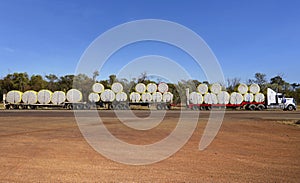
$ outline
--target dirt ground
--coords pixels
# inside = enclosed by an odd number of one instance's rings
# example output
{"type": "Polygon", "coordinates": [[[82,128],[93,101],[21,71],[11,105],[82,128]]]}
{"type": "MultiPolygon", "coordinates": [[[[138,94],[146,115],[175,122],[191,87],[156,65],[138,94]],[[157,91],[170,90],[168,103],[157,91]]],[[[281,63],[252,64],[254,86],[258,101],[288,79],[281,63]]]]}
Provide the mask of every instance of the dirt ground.
{"type": "MultiPolygon", "coordinates": [[[[300,182],[300,127],[291,124],[300,119],[300,111],[291,112],[285,111],[258,111],[254,112],[238,111],[231,111],[227,112],[219,132],[213,142],[203,151],[198,150],[199,142],[208,120],[209,112],[201,112],[197,128],[188,142],[176,153],[170,157],[160,162],[148,165],[137,166],[118,163],[106,158],[91,148],[80,132],[72,111],[8,111],[0,110],[0,182],[300,182]]],[[[176,127],[180,111],[169,111],[160,125],[153,129],[146,131],[139,131],[130,129],[119,122],[113,111],[100,111],[99,114],[110,132],[120,139],[133,144],[148,144],[158,141],[168,135],[176,127]]],[[[141,119],[132,123],[140,123],[149,115],[149,111],[134,111],[141,119]]]]}

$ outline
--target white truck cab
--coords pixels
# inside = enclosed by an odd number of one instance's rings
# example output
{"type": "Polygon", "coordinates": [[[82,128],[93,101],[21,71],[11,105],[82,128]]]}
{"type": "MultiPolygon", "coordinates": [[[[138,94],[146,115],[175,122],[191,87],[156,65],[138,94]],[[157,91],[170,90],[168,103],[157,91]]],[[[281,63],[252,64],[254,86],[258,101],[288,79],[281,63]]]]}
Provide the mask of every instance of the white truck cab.
{"type": "Polygon", "coordinates": [[[290,110],[288,111],[296,110],[296,102],[294,98],[287,98],[283,95],[285,94],[275,92],[275,91],[269,88],[267,90],[267,108],[271,108],[272,109],[276,108],[280,108],[284,110],[290,110]]]}

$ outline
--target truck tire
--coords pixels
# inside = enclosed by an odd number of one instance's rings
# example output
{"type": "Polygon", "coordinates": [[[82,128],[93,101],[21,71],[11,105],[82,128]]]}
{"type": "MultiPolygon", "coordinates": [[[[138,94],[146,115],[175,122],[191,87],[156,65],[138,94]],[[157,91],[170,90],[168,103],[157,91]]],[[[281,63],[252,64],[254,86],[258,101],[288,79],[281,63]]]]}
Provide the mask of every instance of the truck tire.
{"type": "Polygon", "coordinates": [[[248,108],[250,109],[248,110],[254,111],[256,109],[256,105],[252,104],[250,104],[248,108]]]}
{"type": "Polygon", "coordinates": [[[293,111],[294,109],[295,108],[291,105],[287,105],[289,106],[286,108],[288,111],[293,111]]]}
{"type": "Polygon", "coordinates": [[[192,105],[192,110],[196,110],[195,111],[199,110],[198,106],[194,105],[193,107],[192,105]]]}
{"type": "Polygon", "coordinates": [[[265,109],[265,106],[263,104],[259,104],[257,107],[258,110],[261,111],[265,109]]]}
{"type": "Polygon", "coordinates": [[[160,104],[157,104],[156,108],[158,109],[156,110],[162,110],[163,108],[164,107],[160,104]]]}

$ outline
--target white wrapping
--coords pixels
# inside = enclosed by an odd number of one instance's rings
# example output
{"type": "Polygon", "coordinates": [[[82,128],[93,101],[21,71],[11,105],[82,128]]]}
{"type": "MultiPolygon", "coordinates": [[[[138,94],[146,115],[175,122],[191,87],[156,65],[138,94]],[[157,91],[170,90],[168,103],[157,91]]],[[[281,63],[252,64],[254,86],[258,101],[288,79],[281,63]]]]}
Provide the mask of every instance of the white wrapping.
{"type": "Polygon", "coordinates": [[[192,92],[191,94],[190,92],[189,99],[190,103],[195,104],[202,104],[204,99],[203,100],[203,95],[202,97],[201,93],[196,92],[192,92]]]}
{"type": "Polygon", "coordinates": [[[242,94],[241,93],[233,92],[232,94],[231,92],[230,99],[230,103],[233,104],[241,104],[243,102],[244,98],[242,94]]]}
{"type": "Polygon", "coordinates": [[[8,103],[17,104],[15,103],[20,103],[22,99],[22,95],[23,93],[19,91],[15,90],[11,90],[13,91],[9,91],[6,96],[6,100],[8,103]]]}
{"type": "Polygon", "coordinates": [[[51,102],[54,104],[58,105],[63,103],[64,101],[65,103],[66,97],[65,92],[61,91],[55,91],[52,96],[51,102]]]}
{"type": "Polygon", "coordinates": [[[93,92],[98,93],[102,93],[103,92],[105,88],[104,88],[103,84],[99,83],[94,83],[96,84],[93,84],[92,88],[93,92]]]}
{"type": "Polygon", "coordinates": [[[123,87],[122,84],[117,82],[118,83],[113,83],[111,87],[111,90],[116,93],[119,93],[123,91],[123,87]]]}
{"type": "Polygon", "coordinates": [[[148,102],[152,101],[152,96],[150,92],[145,92],[147,93],[143,93],[141,96],[142,101],[144,102],[148,102]]]}
{"type": "Polygon", "coordinates": [[[45,90],[40,90],[37,95],[38,102],[41,104],[49,104],[51,100],[52,96],[53,93],[49,90],[47,90],[43,89],[45,90]]]}
{"type": "Polygon", "coordinates": [[[139,102],[141,98],[141,95],[140,94],[136,92],[132,92],[130,95],[130,101],[135,102],[139,102]]]}
{"type": "Polygon", "coordinates": [[[199,84],[197,88],[197,90],[199,93],[204,95],[205,94],[208,92],[208,86],[205,84],[199,84]]]}
{"type": "Polygon", "coordinates": [[[135,87],[135,91],[141,94],[142,92],[143,94],[146,90],[146,85],[142,83],[138,83],[135,87]]]}
{"type": "Polygon", "coordinates": [[[149,93],[153,93],[157,91],[157,85],[154,83],[149,83],[147,86],[147,90],[149,93]]]}
{"type": "Polygon", "coordinates": [[[70,89],[67,93],[66,95],[68,96],[66,97],[69,102],[73,103],[80,102],[82,99],[82,95],[81,91],[80,91],[76,89],[70,89]]]}
{"type": "Polygon", "coordinates": [[[117,93],[116,96],[116,101],[127,101],[127,97],[128,98],[126,93],[124,92],[119,92],[121,93],[117,93]]]}
{"type": "Polygon", "coordinates": [[[112,90],[108,89],[105,89],[101,94],[100,98],[101,98],[102,101],[107,102],[111,102],[115,100],[115,94],[112,90]]]}
{"type": "Polygon", "coordinates": [[[260,93],[255,94],[255,97],[254,98],[255,102],[264,102],[265,101],[265,97],[264,94],[260,93]]]}
{"type": "Polygon", "coordinates": [[[162,97],[163,102],[172,102],[173,100],[173,94],[170,92],[165,92],[162,97]]]}
{"type": "Polygon", "coordinates": [[[230,99],[230,97],[229,93],[225,91],[221,91],[217,96],[218,100],[218,103],[221,104],[228,104],[230,99]]]}
{"type": "Polygon", "coordinates": [[[204,96],[204,102],[207,104],[218,104],[218,100],[216,94],[212,93],[206,93],[204,96]]]}
{"type": "Polygon", "coordinates": [[[90,102],[96,102],[100,101],[100,97],[98,93],[93,92],[89,94],[88,98],[90,102]]]}
{"type": "Polygon", "coordinates": [[[29,90],[23,93],[25,94],[22,95],[22,99],[23,103],[28,104],[36,104],[37,102],[37,92],[32,90],[29,90]]]}
{"type": "Polygon", "coordinates": [[[152,98],[153,102],[161,102],[162,100],[162,93],[158,92],[154,92],[152,95],[152,98]]]}
{"type": "Polygon", "coordinates": [[[246,93],[244,96],[244,101],[249,102],[253,102],[254,100],[254,95],[251,93],[246,93]]]}
{"type": "Polygon", "coordinates": [[[168,91],[168,85],[167,84],[162,82],[163,83],[159,83],[158,87],[158,91],[162,93],[164,93],[168,91]]]}
{"type": "Polygon", "coordinates": [[[238,87],[238,92],[242,94],[246,94],[248,91],[248,86],[245,84],[241,83],[238,87]]]}
{"type": "Polygon", "coordinates": [[[256,94],[260,92],[260,86],[257,84],[251,84],[250,87],[250,92],[254,94],[256,94]]]}
{"type": "Polygon", "coordinates": [[[222,88],[220,84],[219,83],[215,83],[211,85],[210,88],[211,93],[217,94],[221,92],[222,88]]]}

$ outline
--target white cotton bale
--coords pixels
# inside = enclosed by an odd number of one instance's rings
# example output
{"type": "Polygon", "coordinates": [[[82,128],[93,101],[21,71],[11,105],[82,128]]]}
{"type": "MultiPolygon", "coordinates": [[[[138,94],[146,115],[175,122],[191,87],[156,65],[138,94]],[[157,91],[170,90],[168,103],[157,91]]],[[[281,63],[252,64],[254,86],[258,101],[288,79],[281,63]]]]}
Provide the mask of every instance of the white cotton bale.
{"type": "Polygon", "coordinates": [[[67,101],[74,103],[79,102],[82,100],[82,95],[81,91],[80,91],[76,89],[70,89],[67,93],[66,95],[67,101]]]}
{"type": "Polygon", "coordinates": [[[142,92],[143,94],[146,90],[146,85],[142,83],[138,83],[135,87],[135,91],[141,94],[142,92]]]}
{"type": "Polygon", "coordinates": [[[149,83],[147,86],[147,92],[152,93],[156,92],[157,90],[157,85],[154,83],[149,83]]]}
{"type": "Polygon", "coordinates": [[[96,93],[102,93],[104,91],[105,87],[104,88],[103,84],[99,83],[94,83],[92,87],[92,91],[96,93]]]}
{"type": "Polygon", "coordinates": [[[211,93],[217,94],[221,92],[222,88],[220,84],[219,83],[215,83],[211,85],[210,88],[211,93]]]}
{"type": "Polygon", "coordinates": [[[154,92],[152,95],[152,101],[155,102],[161,102],[162,100],[162,93],[158,92],[154,92]]]}
{"type": "Polygon", "coordinates": [[[251,93],[248,93],[244,94],[244,101],[249,102],[253,102],[254,100],[254,95],[251,93]]]}
{"type": "Polygon", "coordinates": [[[15,90],[11,90],[13,91],[9,91],[6,96],[6,101],[9,103],[15,104],[20,103],[22,99],[22,95],[23,93],[19,91],[15,90]]]}
{"type": "Polygon", "coordinates": [[[221,104],[228,104],[230,100],[230,94],[229,93],[225,91],[221,91],[217,96],[218,100],[218,103],[221,104]]]}
{"type": "Polygon", "coordinates": [[[111,102],[115,100],[115,94],[112,90],[108,89],[106,89],[101,93],[100,97],[102,101],[107,102],[111,102]]]}
{"type": "Polygon", "coordinates": [[[172,102],[173,100],[173,94],[170,92],[165,92],[164,94],[163,92],[162,101],[165,102],[172,102]]]}
{"type": "Polygon", "coordinates": [[[132,92],[130,95],[130,101],[135,102],[139,102],[141,99],[141,95],[137,92],[132,92]]]}
{"type": "Polygon", "coordinates": [[[127,97],[128,98],[126,93],[124,92],[119,92],[121,93],[117,93],[116,96],[116,101],[119,101],[117,102],[122,101],[127,101],[127,97]]]}
{"type": "Polygon", "coordinates": [[[205,84],[199,84],[197,88],[197,91],[201,94],[206,94],[208,91],[208,86],[205,84]]]}
{"type": "Polygon", "coordinates": [[[100,97],[98,93],[93,92],[89,94],[88,98],[90,102],[99,102],[100,101],[100,97]]]}
{"type": "Polygon", "coordinates": [[[150,92],[145,92],[147,93],[143,93],[141,96],[142,103],[143,102],[148,102],[152,101],[152,96],[150,92]]]}
{"type": "Polygon", "coordinates": [[[52,96],[52,97],[51,101],[53,105],[54,104],[58,105],[63,103],[63,101],[64,103],[66,99],[66,95],[65,92],[61,91],[55,91],[52,96]]]}
{"type": "Polygon", "coordinates": [[[247,93],[249,88],[248,87],[246,84],[242,83],[238,86],[238,92],[242,94],[246,94],[247,93]]]}
{"type": "Polygon", "coordinates": [[[207,104],[218,104],[218,102],[217,95],[213,93],[206,93],[204,96],[204,102],[207,104]]]}
{"type": "Polygon", "coordinates": [[[202,97],[201,93],[195,92],[191,92],[193,93],[190,93],[189,97],[189,101],[193,104],[202,104],[204,99],[203,100],[203,95],[202,97]]]}
{"type": "Polygon", "coordinates": [[[265,97],[264,94],[260,93],[255,94],[255,97],[254,98],[255,102],[264,102],[265,101],[265,97]]]}
{"type": "Polygon", "coordinates": [[[241,93],[233,92],[232,94],[231,92],[230,99],[230,103],[233,104],[241,104],[243,102],[244,98],[242,94],[241,93]]]}
{"type": "Polygon", "coordinates": [[[159,83],[158,87],[158,91],[162,93],[164,93],[168,91],[168,89],[169,89],[167,84],[163,82],[161,83],[159,83]]]}
{"type": "Polygon", "coordinates": [[[37,92],[32,90],[27,90],[29,91],[24,92],[22,96],[22,99],[23,103],[28,104],[36,104],[37,102],[37,92]]]}
{"type": "Polygon", "coordinates": [[[256,94],[260,92],[260,86],[257,84],[251,84],[250,87],[250,92],[254,94],[256,94]]]}
{"type": "Polygon", "coordinates": [[[53,93],[49,90],[43,89],[44,90],[40,90],[37,95],[37,99],[40,104],[49,104],[51,100],[52,96],[53,93]]]}
{"type": "Polygon", "coordinates": [[[117,82],[118,83],[113,83],[111,87],[111,90],[116,93],[119,93],[123,91],[123,85],[122,84],[117,82]]]}

